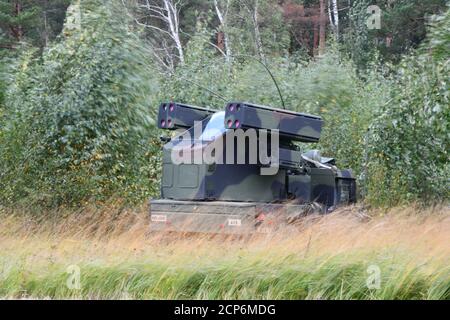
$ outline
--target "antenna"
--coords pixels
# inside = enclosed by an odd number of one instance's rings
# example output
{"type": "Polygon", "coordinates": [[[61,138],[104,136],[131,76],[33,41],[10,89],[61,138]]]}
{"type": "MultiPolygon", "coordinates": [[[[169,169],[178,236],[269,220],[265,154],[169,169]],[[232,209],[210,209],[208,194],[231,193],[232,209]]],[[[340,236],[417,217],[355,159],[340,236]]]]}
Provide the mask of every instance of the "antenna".
{"type": "Polygon", "coordinates": [[[286,109],[283,97],[281,91],[275,78],[273,74],[270,70],[269,68],[262,60],[250,55],[239,54],[237,55],[230,55],[233,57],[240,57],[238,56],[251,58],[253,59],[261,64],[269,74],[271,78],[275,85],[278,92],[283,109],[286,110],[286,109]]]}
{"type": "MultiPolygon", "coordinates": [[[[250,58],[256,61],[262,65],[269,74],[271,78],[275,85],[278,92],[283,109],[286,110],[286,109],[283,97],[279,86],[273,74],[270,70],[266,63],[259,59],[254,56],[250,55],[240,54],[236,54],[238,55],[229,55],[232,57],[245,57],[250,58]]],[[[191,80],[184,78],[184,80],[193,84],[211,93],[217,97],[225,101],[229,101],[216,92],[198,84],[191,80]]],[[[136,21],[133,16],[133,15],[129,13],[128,9],[125,4],[123,0],[122,3],[124,6],[128,15],[134,19],[136,21]]],[[[221,58],[224,59],[223,55],[221,58]]],[[[203,66],[207,66],[209,65],[205,65],[203,66]]]]}
{"type": "MultiPolygon", "coordinates": [[[[250,55],[241,54],[237,54],[235,55],[231,55],[231,57],[240,58],[238,57],[250,58],[256,61],[263,66],[270,76],[277,90],[278,94],[280,98],[281,104],[284,110],[286,110],[285,104],[280,88],[276,79],[272,72],[270,70],[266,63],[265,63],[260,59],[254,56],[250,55]]],[[[185,81],[193,84],[200,88],[209,92],[215,96],[226,102],[230,100],[214,91],[199,84],[194,81],[189,79],[185,77],[181,77],[178,79],[181,79],[185,81]]],[[[209,67],[211,64],[210,62],[207,64],[201,65],[197,70],[205,67],[209,67]]],[[[220,57],[221,60],[225,57],[220,57]]]]}
{"type": "Polygon", "coordinates": [[[226,102],[230,101],[227,99],[221,95],[208,88],[205,87],[191,80],[184,77],[182,77],[180,78],[199,87],[209,92],[213,95],[226,102]]]}

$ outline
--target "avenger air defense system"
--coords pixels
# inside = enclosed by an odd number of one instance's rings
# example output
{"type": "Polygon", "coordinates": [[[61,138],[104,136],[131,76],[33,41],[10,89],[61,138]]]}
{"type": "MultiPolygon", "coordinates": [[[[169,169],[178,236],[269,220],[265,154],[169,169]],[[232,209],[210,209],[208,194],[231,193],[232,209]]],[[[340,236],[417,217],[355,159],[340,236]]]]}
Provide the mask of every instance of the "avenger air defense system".
{"type": "Polygon", "coordinates": [[[164,143],[162,157],[161,199],[150,201],[151,231],[201,232],[210,233],[240,233],[267,232],[280,226],[292,223],[312,210],[318,210],[323,214],[339,206],[356,202],[356,182],[351,170],[338,170],[334,158],[324,158],[315,150],[301,153],[299,143],[318,143],[324,121],[317,116],[243,102],[228,102],[224,110],[213,110],[179,103],[169,102],[159,105],[158,128],[171,131],[172,136],[160,137],[164,143]]]}

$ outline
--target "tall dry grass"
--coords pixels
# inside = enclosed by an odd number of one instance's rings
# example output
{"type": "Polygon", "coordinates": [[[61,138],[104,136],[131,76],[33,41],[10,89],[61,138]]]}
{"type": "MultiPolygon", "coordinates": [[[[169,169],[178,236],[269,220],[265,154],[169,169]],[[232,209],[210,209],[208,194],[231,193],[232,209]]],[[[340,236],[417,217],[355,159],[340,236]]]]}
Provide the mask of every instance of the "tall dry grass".
{"type": "Polygon", "coordinates": [[[131,209],[119,209],[117,203],[100,208],[89,207],[75,211],[30,214],[19,211],[2,210],[0,222],[0,297],[96,298],[135,298],[190,299],[215,298],[332,299],[450,299],[450,211],[448,207],[424,209],[410,208],[399,208],[384,212],[373,211],[368,214],[357,207],[343,209],[326,216],[313,216],[306,218],[297,226],[283,229],[274,234],[239,237],[197,235],[151,234],[147,231],[149,221],[145,208],[131,209]],[[67,268],[73,264],[80,268],[80,289],[69,288],[66,283],[71,275],[67,268]],[[371,281],[374,270],[379,273],[380,283],[371,281]]]}

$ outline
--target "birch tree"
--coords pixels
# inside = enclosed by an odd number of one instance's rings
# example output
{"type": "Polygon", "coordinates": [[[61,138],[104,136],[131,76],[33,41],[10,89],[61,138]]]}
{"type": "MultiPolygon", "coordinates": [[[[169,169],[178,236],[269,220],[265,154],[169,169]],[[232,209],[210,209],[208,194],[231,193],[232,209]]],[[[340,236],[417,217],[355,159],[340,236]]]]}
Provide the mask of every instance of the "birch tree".
{"type": "MultiPolygon", "coordinates": [[[[151,30],[153,35],[148,38],[152,45],[154,57],[166,68],[173,70],[178,60],[182,65],[185,60],[184,55],[184,51],[180,36],[180,22],[179,18],[182,5],[181,0],[137,0],[135,6],[135,11],[134,18],[137,24],[151,30]]],[[[126,7],[130,7],[130,1],[121,0],[126,7]]]]}
{"type": "Polygon", "coordinates": [[[319,34],[319,56],[323,55],[325,53],[326,33],[326,25],[325,4],[325,0],[319,0],[320,6],[319,25],[320,29],[319,34]]]}
{"type": "Polygon", "coordinates": [[[329,19],[331,27],[337,41],[339,38],[339,16],[338,5],[337,0],[328,0],[328,11],[329,19]]]}
{"type": "Polygon", "coordinates": [[[258,54],[262,60],[265,60],[263,45],[261,37],[259,22],[259,15],[258,11],[259,7],[259,0],[242,0],[241,4],[242,3],[250,15],[253,27],[253,31],[255,42],[255,44],[258,54]]]}
{"type": "Polygon", "coordinates": [[[232,52],[230,39],[228,31],[227,21],[230,4],[230,0],[214,0],[214,7],[218,18],[220,23],[220,29],[224,36],[225,56],[227,62],[230,62],[232,57],[232,52]],[[219,4],[223,3],[222,6],[219,4]]]}

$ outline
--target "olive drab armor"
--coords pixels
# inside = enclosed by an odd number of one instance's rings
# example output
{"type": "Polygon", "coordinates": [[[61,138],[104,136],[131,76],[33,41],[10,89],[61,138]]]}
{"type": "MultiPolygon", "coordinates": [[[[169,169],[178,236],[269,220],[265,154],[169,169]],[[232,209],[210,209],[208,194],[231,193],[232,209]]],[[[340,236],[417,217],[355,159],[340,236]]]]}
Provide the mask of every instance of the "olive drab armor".
{"type": "Polygon", "coordinates": [[[261,224],[259,217],[277,213],[278,217],[289,217],[296,211],[302,211],[310,204],[319,204],[325,213],[339,205],[356,202],[356,182],[351,170],[341,170],[336,167],[334,158],[323,158],[318,150],[302,152],[297,143],[317,143],[320,139],[323,123],[322,117],[243,102],[234,102],[226,103],[225,110],[219,111],[179,103],[169,102],[160,104],[158,119],[158,127],[166,130],[177,130],[173,137],[164,139],[167,143],[163,147],[163,165],[160,200],[151,200],[150,205],[152,224],[158,229],[171,227],[177,230],[214,232],[252,229],[261,224]],[[269,145],[268,156],[277,160],[275,172],[268,175],[261,174],[261,169],[276,165],[259,160],[248,161],[261,151],[261,143],[266,137],[267,132],[267,140],[278,138],[276,157],[272,157],[275,153],[269,145]],[[214,161],[203,161],[194,155],[201,155],[209,148],[214,149],[214,161]],[[184,158],[184,162],[173,160],[181,154],[184,158]],[[236,139],[237,132],[245,136],[242,140],[236,139]],[[251,143],[258,145],[251,151],[251,143]],[[247,228],[242,228],[245,222],[247,228]]]}

